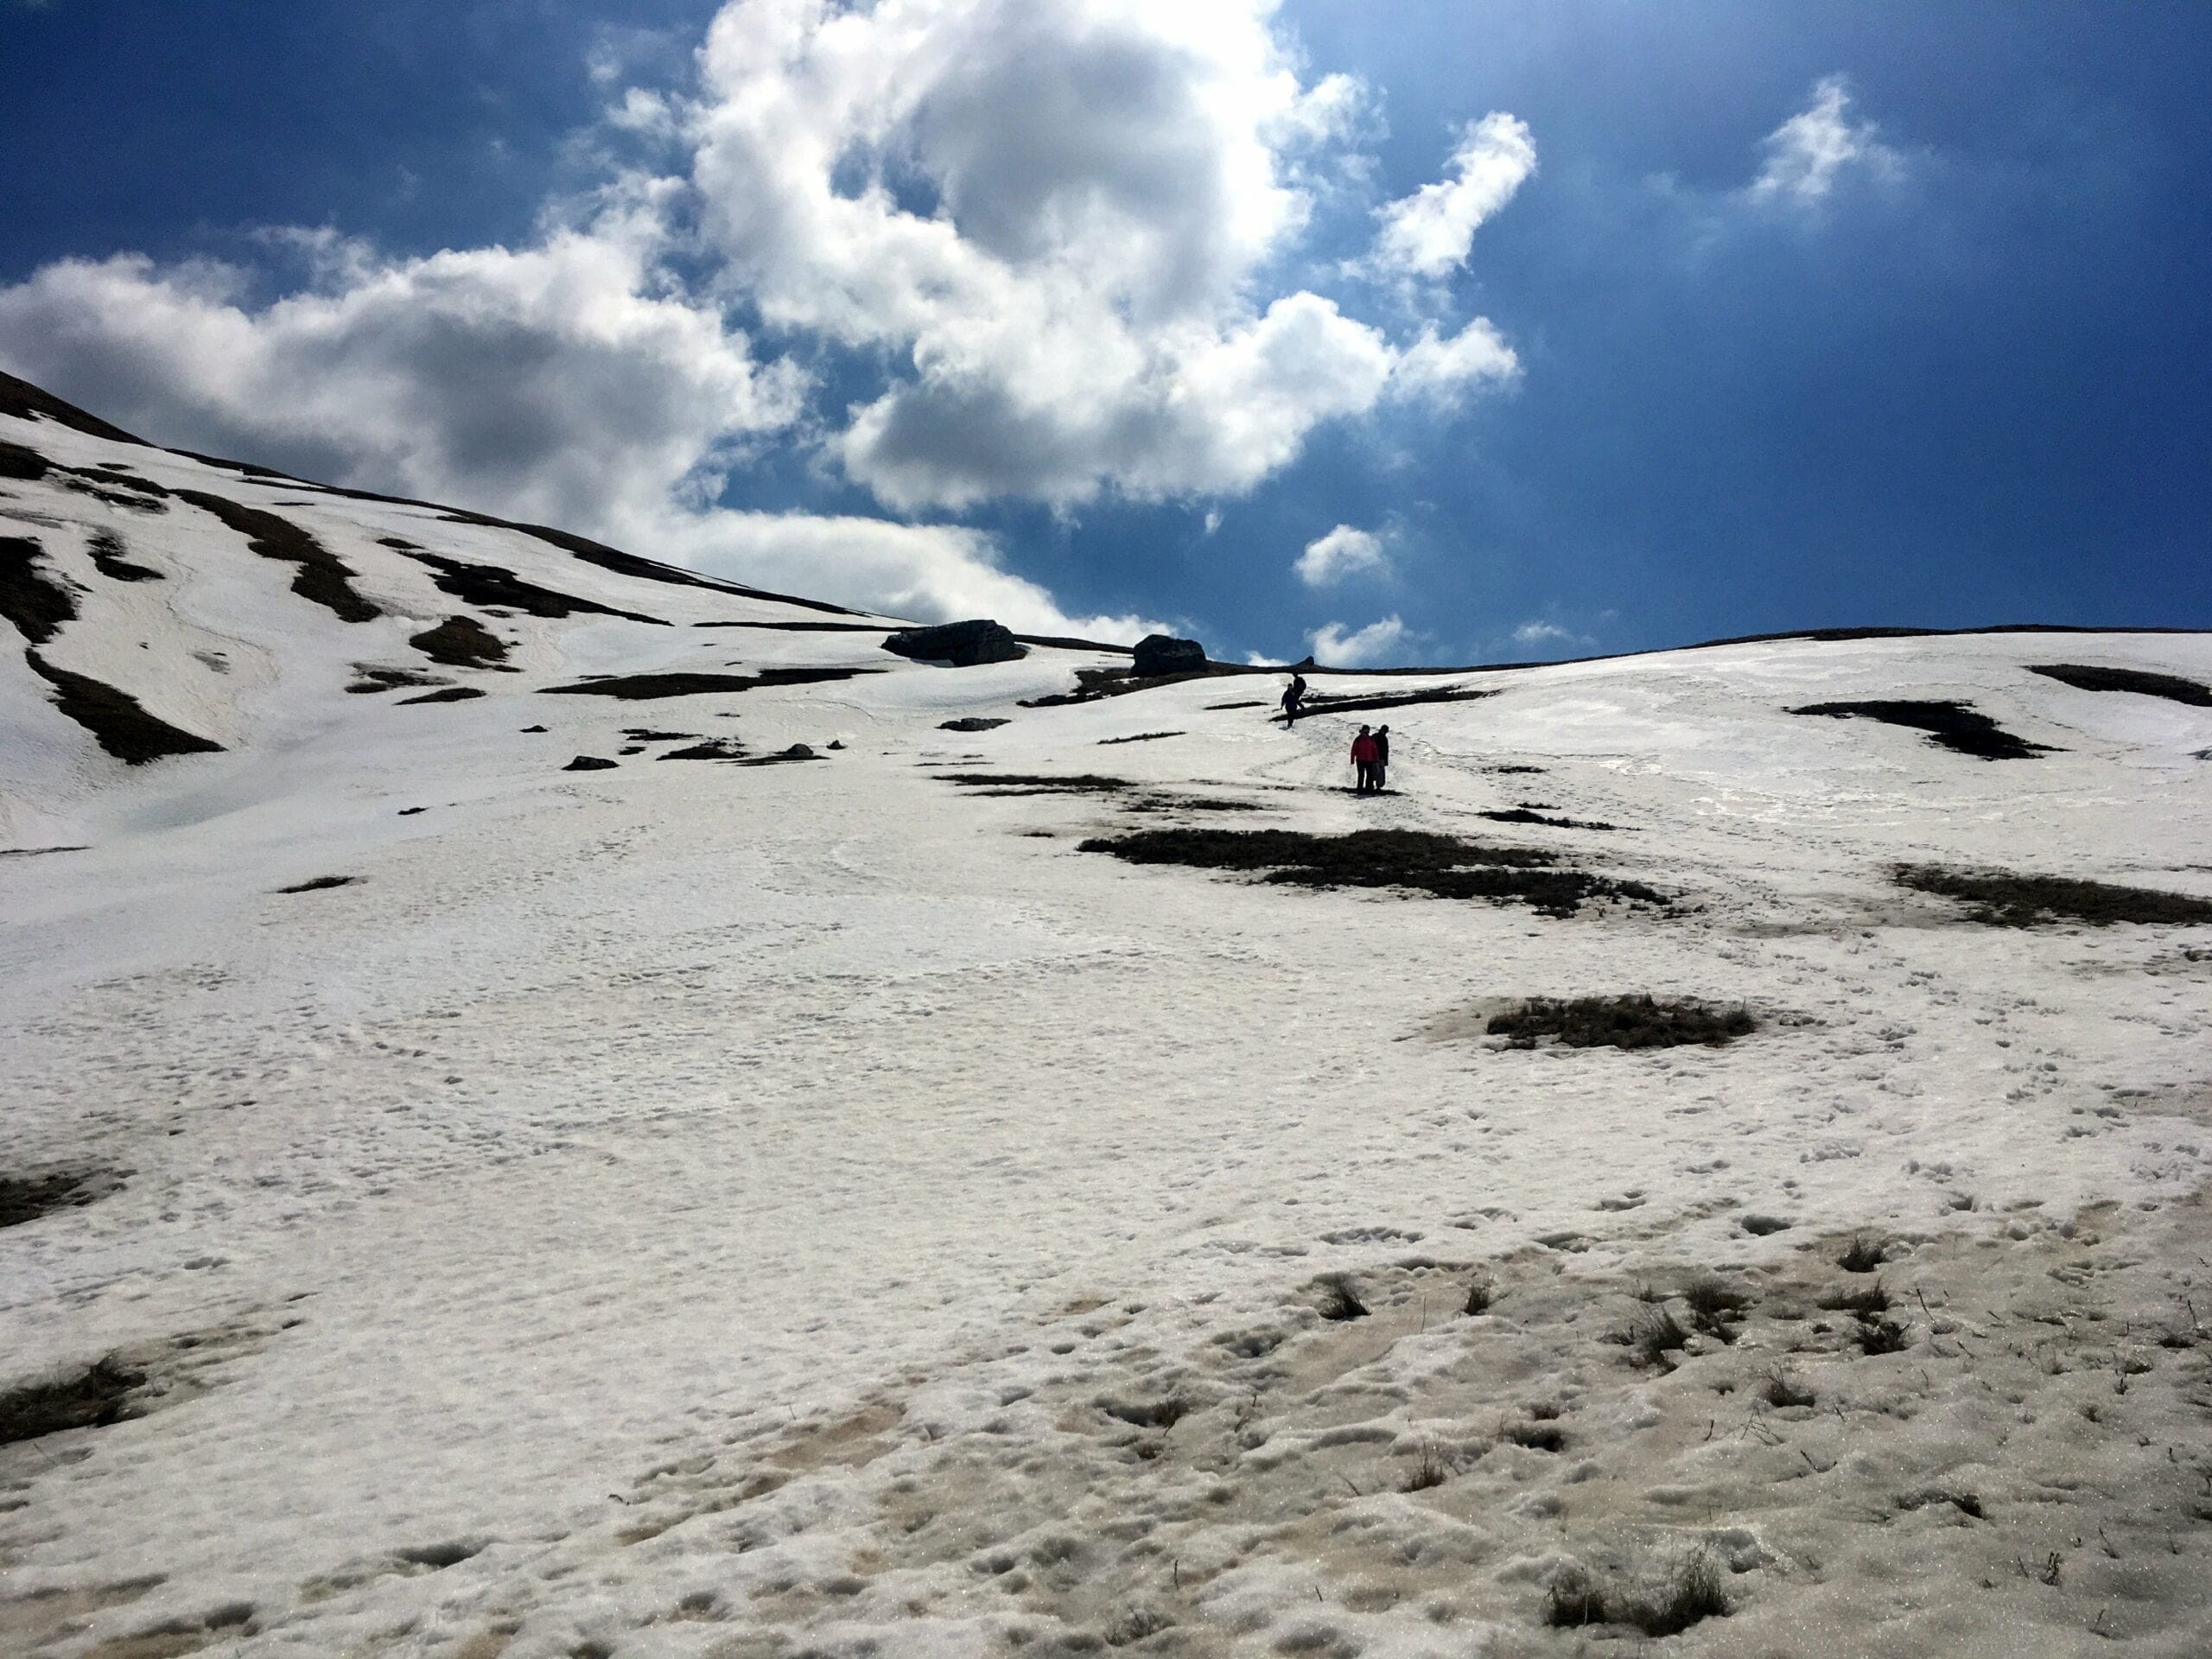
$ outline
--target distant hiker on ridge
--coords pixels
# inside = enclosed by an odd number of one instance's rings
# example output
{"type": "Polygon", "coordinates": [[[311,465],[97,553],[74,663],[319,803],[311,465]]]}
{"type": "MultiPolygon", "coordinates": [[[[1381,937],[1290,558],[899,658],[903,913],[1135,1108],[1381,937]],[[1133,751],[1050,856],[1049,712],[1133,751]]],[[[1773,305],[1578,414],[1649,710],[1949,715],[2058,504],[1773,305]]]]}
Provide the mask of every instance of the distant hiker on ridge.
{"type": "Polygon", "coordinates": [[[1387,724],[1379,727],[1374,734],[1376,754],[1370,771],[1374,791],[1379,793],[1384,790],[1389,758],[1389,728],[1387,724]]]}
{"type": "Polygon", "coordinates": [[[1356,795],[1373,792],[1378,747],[1368,726],[1362,725],[1351,746],[1351,758],[1357,772],[1356,795]]]}
{"type": "Polygon", "coordinates": [[[1293,724],[1299,716],[1301,704],[1306,690],[1306,683],[1301,676],[1294,671],[1291,678],[1282,695],[1281,705],[1287,724],[1293,724]]]}

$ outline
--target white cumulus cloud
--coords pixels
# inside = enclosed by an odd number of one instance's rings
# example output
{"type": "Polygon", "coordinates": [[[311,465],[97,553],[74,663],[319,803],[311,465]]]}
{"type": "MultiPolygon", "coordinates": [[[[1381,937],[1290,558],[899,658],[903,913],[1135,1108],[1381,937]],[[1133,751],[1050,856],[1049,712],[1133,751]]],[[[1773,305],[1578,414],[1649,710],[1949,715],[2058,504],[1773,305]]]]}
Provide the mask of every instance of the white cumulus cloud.
{"type": "Polygon", "coordinates": [[[1307,635],[1316,663],[1325,667],[1351,668],[1381,665],[1397,652],[1409,632],[1401,618],[1395,613],[1348,633],[1341,624],[1332,622],[1307,635]]]}
{"type": "Polygon", "coordinates": [[[1388,560],[1382,542],[1375,533],[1341,524],[1308,543],[1293,566],[1299,578],[1310,587],[1329,586],[1353,575],[1387,569],[1388,560]]]}
{"type": "Polygon", "coordinates": [[[1894,179],[1902,174],[1904,161],[1898,151],[1878,140],[1875,125],[1850,120],[1851,97],[1847,79],[1834,74],[1816,83],[1808,106],[1785,121],[1763,142],[1766,157],[1759,173],[1745,192],[1751,201],[1811,207],[1827,197],[1846,168],[1859,168],[1878,179],[1894,179]]]}
{"type": "Polygon", "coordinates": [[[1535,147],[1529,125],[1508,113],[1493,112],[1464,128],[1448,164],[1450,175],[1378,210],[1382,224],[1376,240],[1373,261],[1384,270],[1428,280],[1440,279],[1466,261],[1476,230],[1509,201],[1537,166],[1535,147]]]}

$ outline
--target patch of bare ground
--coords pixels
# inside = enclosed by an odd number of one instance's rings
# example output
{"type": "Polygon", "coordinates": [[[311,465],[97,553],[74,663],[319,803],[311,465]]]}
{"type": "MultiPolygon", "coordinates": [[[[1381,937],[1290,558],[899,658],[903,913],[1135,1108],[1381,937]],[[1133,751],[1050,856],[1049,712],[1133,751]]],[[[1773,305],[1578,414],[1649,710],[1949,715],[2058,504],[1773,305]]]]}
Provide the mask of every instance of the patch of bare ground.
{"type": "Polygon", "coordinates": [[[626,700],[652,700],[696,695],[741,693],[760,688],[789,687],[836,682],[880,671],[855,668],[766,668],[747,675],[683,671],[610,677],[567,685],[540,688],[544,694],[596,696],[626,700]]]}
{"type": "Polygon", "coordinates": [[[146,1374],[109,1357],[59,1376],[22,1382],[0,1393],[0,1446],[35,1440],[74,1429],[110,1426],[137,1414],[130,1396],[147,1382],[146,1374]]]}
{"type": "Polygon", "coordinates": [[[357,678],[344,688],[346,692],[358,695],[377,694],[394,690],[448,684],[444,678],[415,668],[356,663],[353,667],[357,678]]]}
{"type": "Polygon", "coordinates": [[[2082,690],[2131,693],[2163,698],[2191,707],[2212,708],[2212,687],[2182,677],[2137,670],[2077,664],[2030,664],[2030,671],[2082,690]]]}
{"type": "Polygon", "coordinates": [[[652,626],[668,626],[661,619],[617,608],[529,582],[506,568],[426,552],[399,538],[389,538],[384,543],[430,569],[434,584],[442,591],[470,605],[520,612],[541,618],[559,619],[579,613],[615,616],[652,626]]]}
{"type": "Polygon", "coordinates": [[[939,772],[935,775],[941,780],[985,796],[1000,797],[1033,795],[1118,794],[1137,787],[1129,779],[1095,774],[1033,774],[986,772],[939,772]]]}
{"type": "Polygon", "coordinates": [[[1755,1031],[1758,1022],[1748,1008],[1685,999],[1658,999],[1648,994],[1564,999],[1535,998],[1490,1017],[1485,1028],[1489,1035],[1504,1037],[1510,1047],[1531,1048],[1548,1040],[1568,1047],[1660,1048],[1692,1045],[1723,1046],[1755,1031]]]}
{"type": "Polygon", "coordinates": [[[2032,1203],[1970,1219],[1965,1231],[1889,1240],[1880,1292],[1840,1264],[1855,1235],[1829,1234],[1747,1261],[1682,1262],[1656,1231],[1624,1262],[1521,1249],[1479,1264],[1411,1257],[1285,1287],[1279,1305],[1158,1321],[1084,1301],[1043,1319],[1033,1341],[1065,1363],[988,1361],[931,1383],[927,1400],[852,1421],[863,1462],[821,1461],[801,1450],[817,1427],[672,1462],[639,1482],[620,1522],[712,1547],[718,1618],[735,1652],[800,1650],[838,1630],[929,1618],[1001,1622],[1032,1652],[1102,1651],[1130,1630],[1142,1652],[1487,1652],[1567,1656],[1608,1628],[1629,1646],[1726,1620],[1726,1652],[1948,1653],[2096,1652],[2100,1637],[2178,1656],[2212,1643],[2212,1463],[2200,1433],[2212,1343],[2198,1320],[2212,1220],[2202,1192],[2149,1211],[2105,1206],[2047,1217],[2032,1203]]]}
{"type": "Polygon", "coordinates": [[[1483,810],[1477,815],[1491,821],[1586,830],[1612,831],[1620,827],[1609,823],[1547,816],[1524,806],[1513,809],[1483,810]]]}
{"type": "Polygon", "coordinates": [[[1441,898],[1524,904],[1550,917],[1571,916],[1585,903],[1610,899],[1655,906],[1666,906],[1666,897],[1644,884],[1558,867],[1558,855],[1543,849],[1496,846],[1425,831],[1371,830],[1332,836],[1277,830],[1161,829],[1084,841],[1077,850],[1108,854],[1128,861],[1261,874],[1267,882],[1313,888],[1351,887],[1396,888],[1441,898]]]}
{"type": "Polygon", "coordinates": [[[280,887],[275,891],[283,894],[296,894],[331,889],[356,883],[360,878],[350,875],[323,875],[280,887]]]}
{"type": "Polygon", "coordinates": [[[214,515],[232,531],[246,537],[249,550],[261,556],[296,565],[291,590],[349,623],[366,622],[383,614],[383,611],[353,588],[353,571],[305,530],[277,515],[201,491],[177,491],[177,497],[214,515]]]}
{"type": "Polygon", "coordinates": [[[86,1206],[116,1191],[121,1183],[111,1172],[69,1168],[35,1175],[0,1176],[0,1229],[16,1226],[61,1211],[86,1206]]]}
{"type": "Polygon", "coordinates": [[[2160,890],[2074,879],[1904,864],[1892,872],[1894,880],[1904,887],[1960,901],[1968,906],[1967,918],[1983,925],[2022,927],[2069,921],[2098,926],[2123,924],[2179,925],[2212,922],[2212,899],[2160,890]]]}
{"type": "Polygon", "coordinates": [[[162,573],[129,560],[125,556],[126,549],[120,537],[111,531],[103,530],[94,533],[89,540],[88,553],[99,574],[111,580],[131,582],[162,580],[162,573]]]}
{"type": "Polygon", "coordinates": [[[436,704],[478,699],[487,695],[481,688],[466,686],[451,686],[397,699],[397,704],[404,705],[436,704]]]}
{"type": "Polygon", "coordinates": [[[440,664],[466,668],[486,668],[502,665],[508,653],[508,645],[471,615],[454,615],[434,627],[411,636],[409,643],[440,664]]]}
{"type": "Polygon", "coordinates": [[[1163,730],[1099,740],[1099,746],[1112,746],[1162,740],[1186,734],[1181,731],[1163,730]]]}
{"type": "Polygon", "coordinates": [[[0,536],[0,613],[32,646],[48,642],[64,624],[78,616],[75,595],[70,586],[48,566],[41,544],[33,538],[0,536]]]}
{"type": "Polygon", "coordinates": [[[223,746],[171,725],[147,711],[135,697],[100,681],[48,664],[35,650],[27,648],[24,656],[32,671],[56,689],[52,701],[62,714],[89,731],[105,752],[131,766],[140,765],[170,756],[223,752],[223,746]]]}
{"type": "Polygon", "coordinates": [[[1310,694],[1300,706],[1299,718],[1305,719],[1317,715],[1361,713],[1419,705],[1471,702],[1497,695],[1494,690],[1457,685],[1410,692],[1389,692],[1335,696],[1310,694]]]}
{"type": "Polygon", "coordinates": [[[1969,704],[1954,700],[1876,700],[1821,702],[1790,709],[1792,715],[1870,719],[1923,732],[1931,742],[1957,753],[1985,760],[2027,759],[2057,751],[2019,738],[1969,704]]]}

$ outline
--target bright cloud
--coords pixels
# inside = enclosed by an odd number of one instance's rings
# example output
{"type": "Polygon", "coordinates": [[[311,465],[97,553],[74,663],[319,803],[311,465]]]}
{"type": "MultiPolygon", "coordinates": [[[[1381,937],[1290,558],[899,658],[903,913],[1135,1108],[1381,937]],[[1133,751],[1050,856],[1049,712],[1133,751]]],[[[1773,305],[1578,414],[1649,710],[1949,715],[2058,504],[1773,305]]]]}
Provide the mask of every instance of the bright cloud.
{"type": "Polygon", "coordinates": [[[1528,124],[1508,113],[1494,112],[1465,127],[1449,162],[1450,176],[1383,207],[1373,257],[1376,264],[1385,270],[1429,280],[1441,279],[1466,261],[1476,230],[1510,200],[1536,166],[1535,147],[1528,124]]]}
{"type": "Polygon", "coordinates": [[[1751,200],[1806,207],[1818,204],[1830,194],[1839,175],[1847,168],[1861,168],[1878,179],[1894,179],[1904,171],[1901,153],[1878,140],[1872,123],[1853,124],[1848,116],[1851,102],[1847,81],[1840,75],[1831,75],[1817,83],[1808,107],[1791,117],[1764,140],[1765,161],[1759,174],[1745,192],[1751,200]]]}
{"type": "Polygon", "coordinates": [[[1382,540],[1371,532],[1341,524],[1307,544],[1293,567],[1300,580],[1312,588],[1332,585],[1352,575],[1384,569],[1389,563],[1382,540]]]}
{"type": "Polygon", "coordinates": [[[1409,632],[1399,615],[1394,614],[1348,633],[1340,623],[1331,623],[1308,635],[1316,664],[1341,669],[1378,665],[1396,653],[1409,632]]]}
{"type": "MultiPolygon", "coordinates": [[[[820,0],[736,0],[717,16],[705,48],[696,168],[707,236],[770,324],[893,354],[901,366],[830,442],[842,469],[893,507],[961,506],[998,495],[1077,504],[1109,488],[1139,498],[1244,492],[1294,458],[1314,426],[1374,410],[1407,363],[1385,331],[1305,290],[1255,298],[1260,272],[1303,233],[1312,204],[1296,178],[1300,149],[1341,133],[1358,89],[1340,76],[1306,88],[1272,22],[1273,0],[907,0],[864,11],[834,10],[820,0]]],[[[1511,372],[1503,345],[1419,361],[1423,386],[1441,373],[1461,387],[1511,372]]]]}
{"type": "MultiPolygon", "coordinates": [[[[726,0],[683,83],[667,68],[671,37],[637,30],[604,34],[587,67],[606,103],[602,124],[574,148],[607,169],[598,197],[553,207],[530,242],[397,259],[327,232],[273,231],[311,267],[295,291],[265,297],[266,273],[130,256],[50,264],[0,294],[0,359],[148,432],[322,476],[636,539],[759,581],[796,560],[790,584],[875,608],[930,616],[990,606],[1042,629],[1121,628],[1134,619],[1061,618],[1043,592],[998,569],[989,541],[959,527],[747,514],[719,505],[750,458],[771,448],[810,451],[905,515],[1019,498],[1068,508],[1110,492],[1137,500],[1236,496],[1295,461],[1316,427],[1413,401],[1445,408],[1518,372],[1512,347],[1482,318],[1450,333],[1349,315],[1335,300],[1276,280],[1306,237],[1320,162],[1352,137],[1367,89],[1344,75],[1308,79],[1268,0],[886,0],[865,9],[821,0],[726,0]],[[644,144],[666,176],[626,171],[608,158],[644,144]]],[[[1497,115],[1467,129],[1447,183],[1387,210],[1385,238],[1410,270],[1465,256],[1465,238],[1533,164],[1525,127],[1497,115]]]]}

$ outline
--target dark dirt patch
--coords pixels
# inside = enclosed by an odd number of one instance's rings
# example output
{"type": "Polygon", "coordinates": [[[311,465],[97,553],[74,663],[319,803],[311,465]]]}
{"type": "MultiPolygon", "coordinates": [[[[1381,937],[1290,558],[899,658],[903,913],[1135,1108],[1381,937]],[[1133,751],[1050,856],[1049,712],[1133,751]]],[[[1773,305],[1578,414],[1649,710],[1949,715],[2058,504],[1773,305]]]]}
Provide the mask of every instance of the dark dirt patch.
{"type": "Polygon", "coordinates": [[[936,773],[940,779],[986,795],[1001,797],[1045,794],[1116,793],[1135,787],[1129,780],[1092,774],[1052,775],[983,772],[936,773]]]}
{"type": "Polygon", "coordinates": [[[331,889],[356,883],[360,878],[349,875],[327,875],[310,879],[302,882],[280,887],[276,892],[284,894],[293,894],[331,889]]]}
{"type": "Polygon", "coordinates": [[[1174,811],[1242,812],[1263,810],[1265,806],[1258,803],[1208,798],[1162,795],[1128,800],[1123,803],[1127,810],[1137,813],[1174,811]]]}
{"type": "Polygon", "coordinates": [[[1962,753],[1986,760],[2023,759],[2060,751],[2020,739],[1967,703],[1949,700],[1871,700],[1817,703],[1792,709],[1790,714],[1840,718],[1867,718],[1923,732],[1936,744],[1962,753]]]}
{"type": "Polygon", "coordinates": [[[392,690],[440,685],[445,683],[442,678],[416,669],[355,663],[353,670],[359,677],[344,690],[350,694],[377,694],[392,690]]]}
{"type": "Polygon", "coordinates": [[[60,1380],[23,1386],[0,1394],[0,1444],[14,1444],[74,1429],[108,1426],[139,1414],[130,1402],[132,1392],[145,1383],[145,1374],[108,1357],[60,1380]]]}
{"type": "Polygon", "coordinates": [[[1564,828],[1574,830],[1610,831],[1618,830],[1619,826],[1603,822],[1544,816],[1524,806],[1509,810],[1483,810],[1477,815],[1492,821],[1564,828]]]}
{"type": "Polygon", "coordinates": [[[619,765],[617,761],[603,758],[580,754],[561,769],[565,772],[577,772],[613,769],[619,765]]]}
{"type": "Polygon", "coordinates": [[[1546,772],[1547,768],[1538,766],[1524,764],[1500,764],[1487,768],[1490,772],[1503,775],[1540,774],[1546,772]]]}
{"type": "Polygon", "coordinates": [[[27,447],[0,439],[0,480],[35,481],[45,476],[51,465],[42,455],[27,447]]]}
{"type": "Polygon", "coordinates": [[[1158,731],[1097,741],[1100,746],[1110,746],[1149,741],[1175,737],[1186,734],[1179,731],[1158,731]]]}
{"type": "Polygon", "coordinates": [[[79,851],[90,849],[86,844],[71,844],[44,847],[0,849],[0,857],[28,857],[79,851]]]}
{"type": "Polygon", "coordinates": [[[266,558],[293,563],[298,568],[291,583],[291,591],[322,607],[348,623],[367,622],[383,614],[381,608],[354,590],[352,570],[304,530],[276,514],[249,507],[204,491],[179,491],[178,498],[215,515],[230,529],[247,537],[249,550],[266,558]]]}
{"type": "Polygon", "coordinates": [[[734,739],[713,739],[668,752],[657,758],[661,760],[735,760],[744,758],[746,752],[734,739]]]}
{"type": "Polygon", "coordinates": [[[111,531],[99,531],[92,537],[88,550],[97,570],[103,575],[113,580],[132,582],[163,579],[161,573],[149,568],[132,563],[124,556],[125,548],[120,537],[111,531]]]}
{"type": "Polygon", "coordinates": [[[146,512],[166,512],[164,499],[171,492],[145,480],[87,474],[79,469],[58,468],[71,474],[65,480],[66,489],[91,497],[108,505],[146,512]]]}
{"type": "Polygon", "coordinates": [[[2030,664],[2030,671],[2055,679],[2073,687],[2085,690],[2127,692],[2164,698],[2192,707],[2212,707],[2212,687],[2177,676],[2141,671],[2076,664],[2030,664]]]}
{"type": "Polygon", "coordinates": [[[66,1209],[83,1207],[95,1201],[112,1187],[99,1173],[79,1170],[58,1172],[35,1177],[0,1177],[0,1228],[13,1227],[66,1209]]]}
{"type": "Polygon", "coordinates": [[[507,645],[471,616],[457,615],[410,638],[410,644],[441,664],[466,668],[491,667],[502,664],[508,653],[507,645]]]}
{"type": "Polygon", "coordinates": [[[1648,995],[1567,999],[1536,998],[1488,1020],[1487,1033],[1509,1038],[1509,1046],[1527,1049],[1548,1038],[1569,1047],[1611,1046],[1629,1050],[1692,1045],[1722,1046],[1755,1031],[1758,1023],[1747,1009],[1682,1000],[1661,1001],[1648,995]]]}
{"type": "Polygon", "coordinates": [[[750,675],[687,671],[676,671],[607,677],[564,686],[540,688],[544,694],[600,696],[627,700],[647,700],[697,695],[745,692],[757,688],[793,686],[840,681],[881,671],[854,668],[768,668],[750,675]]]}
{"type": "Polygon", "coordinates": [[[1005,718],[970,716],[959,718],[939,723],[938,729],[957,732],[972,733],[990,730],[1010,724],[1010,721],[1005,718]]]}
{"type": "Polygon", "coordinates": [[[1970,906],[1967,919],[1986,925],[2021,927],[2064,921],[2105,926],[2116,924],[2181,925],[2212,922],[2212,900],[2165,891],[2063,878],[1951,869],[1929,866],[1899,866],[1892,874],[1898,884],[1912,889],[1959,900],[1970,906]]]}
{"type": "Polygon", "coordinates": [[[685,732],[663,731],[648,728],[624,728],[621,734],[634,741],[644,743],[660,741],[680,741],[696,739],[699,734],[685,732]]]}
{"type": "Polygon", "coordinates": [[[1739,1224],[1745,1231],[1755,1236],[1767,1236],[1789,1229],[1794,1224],[1786,1218],[1756,1214],[1744,1217],[1739,1224]]]}
{"type": "Polygon", "coordinates": [[[1298,718],[1306,719],[1316,715],[1370,711],[1424,704],[1462,702],[1482,699],[1496,695],[1493,690],[1461,687],[1446,687],[1417,692],[1368,694],[1346,696],[1308,696],[1301,703],[1298,718]]]}
{"type": "Polygon", "coordinates": [[[31,645],[44,644],[58,632],[61,625],[78,617],[75,596],[70,587],[47,565],[41,543],[30,538],[0,536],[0,616],[7,619],[31,645]]]}
{"type": "Polygon", "coordinates": [[[1268,707],[1273,706],[1263,700],[1242,700],[1205,705],[1207,711],[1225,711],[1268,707]]]}
{"type": "Polygon", "coordinates": [[[398,549],[433,571],[432,582],[441,591],[474,606],[505,608],[542,618],[560,619],[578,613],[614,616],[652,626],[669,626],[660,619],[607,606],[531,582],[505,567],[468,562],[418,550],[410,545],[398,549]]]}
{"type": "Polygon", "coordinates": [[[1554,868],[1557,855],[1541,849],[1491,846],[1428,832],[1376,830],[1327,836],[1297,831],[1169,829],[1084,841],[1077,850],[1106,853],[1129,861],[1231,871],[1265,872],[1268,882],[1320,888],[1344,887],[1405,888],[1443,898],[1526,904],[1551,917],[1571,916],[1584,902],[1609,898],[1664,906],[1667,898],[1645,885],[1554,868]]]}
{"type": "Polygon", "coordinates": [[[404,705],[452,702],[483,697],[486,694],[480,689],[473,687],[447,687],[413,696],[398,699],[399,703],[404,705]]]}
{"type": "Polygon", "coordinates": [[[134,766],[172,755],[223,752],[223,746],[175,727],[146,711],[135,697],[100,681],[48,664],[35,650],[26,649],[25,659],[33,671],[55,687],[54,703],[62,714],[88,730],[106,753],[134,766]]]}

